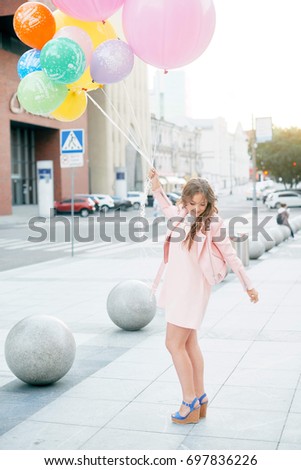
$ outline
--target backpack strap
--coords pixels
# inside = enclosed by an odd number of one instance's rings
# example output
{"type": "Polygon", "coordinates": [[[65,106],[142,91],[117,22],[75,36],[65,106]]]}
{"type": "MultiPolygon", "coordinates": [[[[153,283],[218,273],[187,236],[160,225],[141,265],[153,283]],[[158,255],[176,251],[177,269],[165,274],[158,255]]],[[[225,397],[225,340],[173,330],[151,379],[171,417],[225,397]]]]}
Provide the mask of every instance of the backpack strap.
{"type": "Polygon", "coordinates": [[[154,295],[157,289],[163,274],[163,271],[164,273],[166,262],[165,264],[164,259],[161,263],[161,264],[155,278],[151,290],[154,295]]]}
{"type": "MultiPolygon", "coordinates": [[[[153,294],[155,294],[165,269],[165,265],[167,264],[169,256],[170,241],[171,237],[171,232],[166,239],[164,243],[164,256],[158,271],[155,278],[151,289],[153,294]]],[[[175,228],[184,220],[184,216],[183,219],[179,222],[178,222],[174,228],[175,228]]]]}

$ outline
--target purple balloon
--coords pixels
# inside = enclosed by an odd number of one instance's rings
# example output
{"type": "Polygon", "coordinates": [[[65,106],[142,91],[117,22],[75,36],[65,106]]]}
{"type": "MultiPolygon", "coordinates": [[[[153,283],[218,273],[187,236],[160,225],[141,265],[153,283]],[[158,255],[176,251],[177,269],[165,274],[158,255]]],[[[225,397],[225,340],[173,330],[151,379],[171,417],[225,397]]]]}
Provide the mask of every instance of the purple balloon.
{"type": "Polygon", "coordinates": [[[108,40],[100,44],[93,53],[90,68],[92,78],[96,83],[103,84],[110,84],[118,82],[122,80],[128,76],[132,70],[134,65],[134,55],[130,46],[121,40],[114,39],[112,40],[108,40]]]}

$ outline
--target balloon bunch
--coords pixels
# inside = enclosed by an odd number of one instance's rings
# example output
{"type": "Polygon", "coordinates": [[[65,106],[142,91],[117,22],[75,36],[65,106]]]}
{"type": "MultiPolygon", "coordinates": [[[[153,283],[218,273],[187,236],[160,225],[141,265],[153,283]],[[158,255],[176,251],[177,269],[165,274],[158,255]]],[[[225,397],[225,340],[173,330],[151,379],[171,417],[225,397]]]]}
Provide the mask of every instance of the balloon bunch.
{"type": "Polygon", "coordinates": [[[79,118],[85,111],[87,106],[87,92],[98,88],[105,84],[114,83],[126,77],[132,70],[134,63],[134,55],[130,47],[124,42],[119,40],[111,24],[105,20],[108,14],[112,14],[122,4],[124,0],[102,1],[104,7],[101,14],[102,21],[85,21],[70,16],[57,9],[53,14],[50,9],[43,4],[36,2],[25,3],[18,8],[14,16],[14,28],[19,39],[32,48],[20,57],[17,68],[18,74],[21,80],[18,89],[18,99],[25,110],[33,114],[42,115],[50,115],[61,121],[72,121],[79,118]]]}
{"type": "Polygon", "coordinates": [[[215,26],[215,12],[213,0],[120,0],[51,0],[58,9],[53,14],[49,8],[39,2],[26,2],[18,8],[14,17],[14,28],[19,39],[32,48],[21,57],[18,64],[18,73],[21,80],[18,90],[18,98],[22,106],[30,113],[44,115],[51,115],[60,121],[72,121],[84,114],[87,104],[87,92],[100,87],[104,84],[111,84],[122,80],[130,74],[134,65],[134,54],[146,63],[165,70],[181,67],[193,61],[203,53],[209,44],[213,35],[215,26]],[[123,6],[123,28],[128,43],[119,40],[113,28],[107,19],[123,6]]]}

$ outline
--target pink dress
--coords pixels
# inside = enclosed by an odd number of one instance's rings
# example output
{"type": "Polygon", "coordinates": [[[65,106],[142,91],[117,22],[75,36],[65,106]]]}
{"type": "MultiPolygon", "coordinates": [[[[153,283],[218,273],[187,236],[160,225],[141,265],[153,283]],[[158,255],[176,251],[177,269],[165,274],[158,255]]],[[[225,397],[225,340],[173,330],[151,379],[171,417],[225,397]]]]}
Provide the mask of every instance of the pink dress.
{"type": "MultiPolygon", "coordinates": [[[[187,246],[180,242],[174,242],[170,241],[169,256],[165,271],[163,285],[161,289],[158,301],[158,307],[165,309],[166,322],[185,328],[198,329],[203,319],[209,299],[211,291],[211,287],[204,276],[200,268],[198,261],[197,243],[193,242],[190,252],[187,246]]],[[[186,220],[178,226],[182,228],[187,232],[191,229],[189,224],[186,220]]],[[[171,238],[177,238],[177,234],[172,233],[171,238]]]]}
{"type": "MultiPolygon", "coordinates": [[[[169,255],[162,289],[157,304],[165,310],[167,322],[186,328],[199,329],[206,310],[211,291],[211,286],[204,275],[213,267],[206,264],[200,255],[204,246],[203,234],[198,233],[198,239],[194,243],[190,251],[180,242],[169,242],[169,255]]],[[[226,232],[222,219],[218,218],[209,225],[214,243],[227,263],[239,279],[245,291],[253,288],[252,282],[248,277],[244,267],[237,255],[226,232]]],[[[173,206],[161,187],[152,192],[167,219],[178,217],[177,221],[182,223],[187,235],[190,228],[186,219],[187,211],[184,207],[177,207],[173,206]]],[[[155,280],[155,285],[160,277],[161,267],[155,280]]],[[[172,232],[171,236],[178,236],[172,232]]]]}

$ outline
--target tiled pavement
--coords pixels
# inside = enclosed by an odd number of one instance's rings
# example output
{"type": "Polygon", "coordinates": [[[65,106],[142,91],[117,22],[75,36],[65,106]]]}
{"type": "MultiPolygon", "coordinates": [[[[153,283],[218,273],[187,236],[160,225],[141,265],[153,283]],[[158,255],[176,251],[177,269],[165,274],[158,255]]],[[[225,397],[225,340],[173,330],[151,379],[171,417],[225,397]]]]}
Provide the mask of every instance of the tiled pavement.
{"type": "Polygon", "coordinates": [[[149,283],[154,276],[160,260],[160,250],[151,247],[113,253],[106,255],[87,253],[72,260],[66,258],[0,273],[0,449],[228,449],[301,449],[301,300],[301,232],[294,241],[286,241],[266,254],[263,260],[251,264],[249,272],[260,293],[260,302],[252,306],[233,274],[214,290],[200,334],[200,342],[205,359],[206,390],[210,400],[207,418],[196,425],[179,426],[170,422],[170,413],[176,410],[181,398],[180,389],[170,357],[164,346],[165,322],[163,312],[159,310],[153,321],[141,331],[126,332],[113,325],[106,312],[106,299],[111,289],[119,282],[129,278],[142,280],[149,283]],[[29,386],[16,379],[7,367],[4,356],[4,345],[7,334],[14,324],[30,314],[47,314],[62,319],[73,332],[77,345],[76,359],[69,373],[57,383],[46,387],[29,386]]]}

